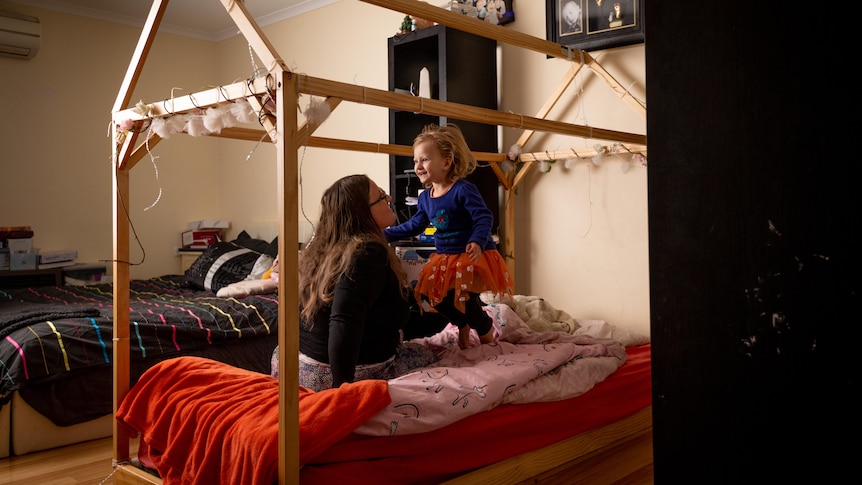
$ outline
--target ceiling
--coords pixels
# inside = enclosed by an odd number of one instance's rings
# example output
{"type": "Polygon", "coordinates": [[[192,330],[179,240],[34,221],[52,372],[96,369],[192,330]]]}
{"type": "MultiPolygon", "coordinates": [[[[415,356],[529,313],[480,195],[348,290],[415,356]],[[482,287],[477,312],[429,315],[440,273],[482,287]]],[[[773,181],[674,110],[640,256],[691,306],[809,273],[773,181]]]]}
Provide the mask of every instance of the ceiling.
{"type": "MultiPolygon", "coordinates": [[[[224,40],[238,34],[233,22],[220,0],[175,0],[169,2],[160,27],[160,31],[196,38],[214,41],[224,40]]],[[[23,5],[142,27],[153,4],[153,0],[6,0],[10,3],[23,5]]],[[[246,9],[262,27],[336,2],[338,0],[244,0],[246,9]]]]}

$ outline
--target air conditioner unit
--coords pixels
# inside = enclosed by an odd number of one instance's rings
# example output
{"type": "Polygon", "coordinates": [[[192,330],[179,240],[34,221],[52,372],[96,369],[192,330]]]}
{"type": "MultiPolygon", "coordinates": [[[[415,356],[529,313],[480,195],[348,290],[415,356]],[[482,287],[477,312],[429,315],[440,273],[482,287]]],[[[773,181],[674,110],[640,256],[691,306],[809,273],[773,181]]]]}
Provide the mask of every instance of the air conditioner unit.
{"type": "Polygon", "coordinates": [[[0,11],[0,55],[8,56],[23,59],[29,59],[34,57],[39,49],[41,41],[41,25],[39,19],[35,17],[12,12],[0,11]]]}

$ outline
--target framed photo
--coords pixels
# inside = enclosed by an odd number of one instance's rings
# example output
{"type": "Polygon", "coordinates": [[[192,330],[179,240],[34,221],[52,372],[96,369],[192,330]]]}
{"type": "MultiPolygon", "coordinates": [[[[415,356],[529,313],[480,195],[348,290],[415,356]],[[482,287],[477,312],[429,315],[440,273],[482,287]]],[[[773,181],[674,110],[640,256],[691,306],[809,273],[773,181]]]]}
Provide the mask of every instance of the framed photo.
{"type": "Polygon", "coordinates": [[[643,13],[645,0],[546,0],[546,20],[547,40],[578,49],[588,51],[635,44],[644,42],[645,34],[643,13]]]}

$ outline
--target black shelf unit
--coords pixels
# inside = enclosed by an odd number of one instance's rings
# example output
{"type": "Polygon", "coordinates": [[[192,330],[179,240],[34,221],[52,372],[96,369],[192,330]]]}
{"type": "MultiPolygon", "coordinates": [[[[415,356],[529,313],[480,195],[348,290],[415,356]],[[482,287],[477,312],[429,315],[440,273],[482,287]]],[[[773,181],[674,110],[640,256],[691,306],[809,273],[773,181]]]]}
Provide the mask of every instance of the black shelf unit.
{"type": "MultiPolygon", "coordinates": [[[[388,53],[389,90],[410,90],[412,85],[414,94],[418,94],[420,71],[424,66],[429,72],[430,98],[497,110],[497,80],[496,41],[456,30],[443,25],[436,25],[388,38],[388,53]]],[[[389,139],[392,144],[411,146],[414,139],[428,123],[441,125],[453,123],[461,128],[472,151],[498,152],[497,126],[398,110],[389,110],[389,139]]],[[[412,157],[392,155],[390,159],[390,192],[399,222],[405,222],[413,213],[414,207],[406,205],[406,196],[416,196],[422,187],[414,173],[412,157]]],[[[479,162],[479,166],[467,179],[476,184],[494,215],[494,232],[499,229],[499,181],[487,163],[479,162]]]]}

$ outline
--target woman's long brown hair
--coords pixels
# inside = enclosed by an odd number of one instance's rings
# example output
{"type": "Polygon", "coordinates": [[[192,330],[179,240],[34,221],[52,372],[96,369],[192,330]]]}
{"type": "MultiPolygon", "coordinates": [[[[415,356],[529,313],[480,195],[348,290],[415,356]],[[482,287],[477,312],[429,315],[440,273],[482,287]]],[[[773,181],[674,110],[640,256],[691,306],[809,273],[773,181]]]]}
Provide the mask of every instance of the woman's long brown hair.
{"type": "Polygon", "coordinates": [[[393,249],[387,242],[371,213],[368,200],[371,181],[365,174],[347,176],[338,180],[325,191],[321,199],[320,218],[312,238],[301,251],[299,259],[299,299],[303,309],[301,313],[302,320],[308,325],[313,325],[313,316],[322,305],[332,303],[335,285],[350,268],[355,256],[365,250],[367,243],[376,242],[387,248],[391,267],[401,282],[406,296],[408,287],[405,273],[393,249]]]}

